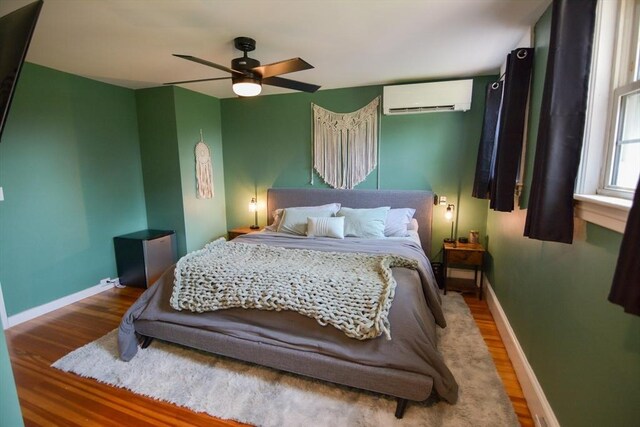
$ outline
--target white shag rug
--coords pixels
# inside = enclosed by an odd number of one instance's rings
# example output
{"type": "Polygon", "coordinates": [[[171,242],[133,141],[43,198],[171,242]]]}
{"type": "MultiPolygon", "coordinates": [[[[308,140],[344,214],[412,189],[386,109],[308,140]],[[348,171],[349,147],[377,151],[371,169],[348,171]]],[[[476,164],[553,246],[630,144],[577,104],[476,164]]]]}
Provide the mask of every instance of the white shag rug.
{"type": "Polygon", "coordinates": [[[403,419],[395,419],[394,414],[396,401],[392,398],[294,375],[221,357],[156,340],[146,350],[140,350],[130,363],[118,360],[117,330],[70,353],[54,363],[53,367],[144,395],[218,417],[263,426],[437,426],[441,427],[482,426],[519,426],[518,421],[487,348],[462,297],[455,293],[448,293],[443,300],[448,327],[439,331],[439,348],[459,384],[459,401],[454,405],[431,398],[422,403],[410,402],[403,419]]]}

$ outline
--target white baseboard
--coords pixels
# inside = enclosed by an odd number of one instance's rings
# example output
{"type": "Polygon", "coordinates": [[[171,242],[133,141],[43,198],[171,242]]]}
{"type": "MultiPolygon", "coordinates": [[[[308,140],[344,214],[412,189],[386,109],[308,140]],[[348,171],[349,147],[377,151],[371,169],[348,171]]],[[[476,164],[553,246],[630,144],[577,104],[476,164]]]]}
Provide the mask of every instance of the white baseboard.
{"type": "MultiPolygon", "coordinates": [[[[6,324],[3,320],[3,329],[7,329],[45,314],[68,305],[99,293],[114,287],[113,283],[109,283],[105,284],[99,284],[40,306],[32,308],[8,317],[6,324]]],[[[2,310],[4,310],[4,304],[2,304],[2,310]]]]}
{"type": "Polygon", "coordinates": [[[8,328],[8,319],[5,306],[3,297],[1,283],[0,286],[0,322],[2,326],[3,330],[8,328]]]}
{"type": "Polygon", "coordinates": [[[530,364],[529,363],[523,350],[519,343],[515,334],[509,323],[508,319],[499,302],[490,283],[485,277],[485,286],[486,300],[493,316],[500,335],[505,345],[506,349],[519,381],[536,426],[539,427],[561,427],[530,364]]]}

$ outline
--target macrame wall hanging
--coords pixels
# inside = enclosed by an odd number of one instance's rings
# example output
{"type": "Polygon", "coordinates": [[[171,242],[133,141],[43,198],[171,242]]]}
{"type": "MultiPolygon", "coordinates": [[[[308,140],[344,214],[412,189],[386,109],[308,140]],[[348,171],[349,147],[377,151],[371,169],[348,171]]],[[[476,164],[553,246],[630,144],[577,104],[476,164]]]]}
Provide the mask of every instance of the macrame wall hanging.
{"type": "Polygon", "coordinates": [[[311,173],[311,184],[313,184],[313,168],[323,180],[333,188],[346,189],[351,189],[364,180],[377,166],[378,152],[378,127],[380,98],[377,97],[366,106],[354,112],[348,113],[335,113],[312,103],[312,133],[313,167],[311,173]]]}
{"type": "Polygon", "coordinates": [[[209,148],[203,139],[202,130],[200,130],[200,141],[196,144],[195,149],[196,174],[197,188],[197,198],[204,199],[209,199],[213,197],[214,193],[212,167],[211,157],[209,148]]]}

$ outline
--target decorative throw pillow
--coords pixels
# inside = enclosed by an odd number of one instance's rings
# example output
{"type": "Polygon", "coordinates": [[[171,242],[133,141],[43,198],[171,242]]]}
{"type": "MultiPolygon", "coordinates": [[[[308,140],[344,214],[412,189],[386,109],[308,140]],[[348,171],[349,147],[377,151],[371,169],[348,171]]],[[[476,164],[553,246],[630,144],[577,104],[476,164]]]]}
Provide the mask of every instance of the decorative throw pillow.
{"type": "MultiPolygon", "coordinates": [[[[265,230],[272,231],[277,231],[282,218],[282,216],[284,209],[280,208],[282,209],[277,209],[272,212],[273,221],[272,224],[265,227],[265,230]]],[[[318,209],[327,209],[334,210],[334,216],[340,208],[341,204],[339,203],[332,203],[328,204],[316,206],[294,207],[300,209],[309,209],[313,210],[318,209]]]]}
{"type": "Polygon", "coordinates": [[[387,215],[384,233],[386,237],[403,237],[407,236],[408,225],[409,225],[415,213],[415,209],[409,208],[401,208],[397,209],[390,209],[387,215]]]}
{"type": "Polygon", "coordinates": [[[344,235],[348,237],[377,238],[385,238],[384,232],[387,214],[391,207],[383,207],[368,209],[355,209],[342,207],[338,212],[336,216],[345,218],[345,226],[344,235]]]}
{"type": "Polygon", "coordinates": [[[300,235],[305,235],[307,230],[307,217],[332,217],[336,214],[334,209],[321,209],[299,208],[285,208],[282,215],[282,220],[281,220],[277,230],[279,232],[300,235]]]}
{"type": "Polygon", "coordinates": [[[329,237],[343,239],[344,237],[344,217],[307,217],[307,236],[312,237],[329,237]]]}

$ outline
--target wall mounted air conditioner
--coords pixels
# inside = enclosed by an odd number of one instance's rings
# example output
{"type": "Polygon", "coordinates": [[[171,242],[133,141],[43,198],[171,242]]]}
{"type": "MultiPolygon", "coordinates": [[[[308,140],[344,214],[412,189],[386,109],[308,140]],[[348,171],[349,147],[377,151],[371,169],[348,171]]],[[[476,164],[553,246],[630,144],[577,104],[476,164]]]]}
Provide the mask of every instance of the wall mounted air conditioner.
{"type": "Polygon", "coordinates": [[[383,111],[385,115],[407,114],[450,111],[468,111],[471,106],[472,87],[473,79],[462,80],[389,86],[383,87],[383,111]]]}

